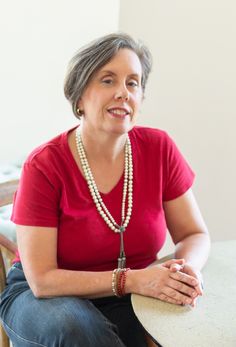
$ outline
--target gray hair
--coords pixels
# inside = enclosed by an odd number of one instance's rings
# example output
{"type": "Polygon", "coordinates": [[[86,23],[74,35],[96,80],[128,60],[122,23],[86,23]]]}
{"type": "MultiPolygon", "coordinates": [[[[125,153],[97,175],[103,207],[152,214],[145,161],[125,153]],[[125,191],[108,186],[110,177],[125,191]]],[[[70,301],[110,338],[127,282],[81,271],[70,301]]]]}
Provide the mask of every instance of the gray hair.
{"type": "Polygon", "coordinates": [[[145,87],[152,64],[152,59],[150,51],[144,44],[139,41],[136,41],[128,35],[124,33],[114,33],[102,37],[93,41],[89,44],[78,51],[69,63],[64,85],[64,93],[66,97],[72,105],[73,112],[78,119],[82,115],[77,113],[77,104],[89,82],[96,72],[113,58],[120,49],[127,48],[133,51],[139,58],[142,68],[142,75],[141,84],[143,92],[145,91],[145,87]]]}

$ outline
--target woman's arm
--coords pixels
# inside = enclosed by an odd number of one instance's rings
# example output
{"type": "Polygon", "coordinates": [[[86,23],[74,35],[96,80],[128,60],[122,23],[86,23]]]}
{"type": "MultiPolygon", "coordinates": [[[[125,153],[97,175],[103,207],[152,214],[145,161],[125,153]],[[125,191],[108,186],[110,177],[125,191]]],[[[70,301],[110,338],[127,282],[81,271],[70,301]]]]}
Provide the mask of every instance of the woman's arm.
{"type": "Polygon", "coordinates": [[[197,204],[191,189],[189,189],[185,194],[173,200],[164,203],[164,207],[167,224],[168,229],[176,246],[175,255],[176,258],[184,258],[187,264],[198,271],[202,269],[208,257],[210,246],[210,240],[207,228],[204,222],[197,204]]]}
{"type": "Polygon", "coordinates": [[[23,226],[17,225],[17,239],[18,247],[22,263],[26,278],[33,293],[37,298],[45,297],[71,295],[75,295],[83,297],[92,298],[112,295],[112,289],[111,285],[112,271],[97,272],[77,271],[58,269],[57,262],[57,228],[51,228],[27,226],[23,226]]]}
{"type": "MultiPolygon", "coordinates": [[[[93,298],[113,295],[112,288],[112,271],[97,272],[77,271],[58,269],[57,262],[57,229],[53,228],[22,226],[17,226],[17,235],[18,245],[22,263],[27,280],[35,296],[39,298],[46,297],[74,295],[89,298],[93,298]]],[[[135,293],[153,297],[169,302],[177,304],[186,303],[190,303],[189,298],[195,291],[191,286],[197,285],[198,281],[191,276],[182,273],[172,274],[168,267],[173,263],[179,263],[178,260],[172,260],[168,266],[164,266],[160,265],[150,268],[138,270],[129,270],[126,283],[126,293],[135,293]],[[171,278],[175,274],[175,279],[171,278]]],[[[183,260],[179,260],[180,265],[183,260]]]]}
{"type": "MultiPolygon", "coordinates": [[[[185,258],[185,264],[181,269],[177,266],[173,265],[169,267],[171,271],[175,272],[175,276],[177,276],[178,270],[198,279],[199,284],[196,288],[199,295],[202,295],[202,276],[200,271],[206,262],[209,254],[210,246],[210,240],[207,228],[204,222],[201,214],[191,189],[189,189],[186,193],[176,199],[164,203],[164,207],[168,229],[176,246],[175,255],[176,258],[185,258]]],[[[195,298],[193,301],[193,306],[195,306],[196,300],[195,298]]]]}

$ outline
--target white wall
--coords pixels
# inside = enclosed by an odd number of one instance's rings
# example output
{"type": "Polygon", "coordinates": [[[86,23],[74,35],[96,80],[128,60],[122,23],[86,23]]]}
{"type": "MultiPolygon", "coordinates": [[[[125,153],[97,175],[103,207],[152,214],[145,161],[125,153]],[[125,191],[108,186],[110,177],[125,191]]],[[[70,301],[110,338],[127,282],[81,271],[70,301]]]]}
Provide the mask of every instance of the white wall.
{"type": "Polygon", "coordinates": [[[69,60],[78,48],[94,38],[118,29],[119,11],[119,0],[89,0],[85,1],[79,0],[0,0],[0,40],[1,44],[0,65],[0,162],[10,162],[28,153],[36,146],[72,126],[77,122],[66,99],[63,94],[63,83],[66,67],[69,60]]]}
{"type": "Polygon", "coordinates": [[[235,18],[236,8],[236,2],[228,0],[200,0],[196,1],[182,0],[163,1],[159,0],[140,1],[134,0],[120,0],[120,29],[146,42],[153,54],[154,62],[153,71],[150,79],[142,112],[140,123],[166,129],[173,137],[191,164],[197,175],[194,190],[213,239],[235,239],[236,231],[235,205],[236,187],[235,181],[236,177],[236,93],[235,89],[236,73],[236,22],[235,18]]]}

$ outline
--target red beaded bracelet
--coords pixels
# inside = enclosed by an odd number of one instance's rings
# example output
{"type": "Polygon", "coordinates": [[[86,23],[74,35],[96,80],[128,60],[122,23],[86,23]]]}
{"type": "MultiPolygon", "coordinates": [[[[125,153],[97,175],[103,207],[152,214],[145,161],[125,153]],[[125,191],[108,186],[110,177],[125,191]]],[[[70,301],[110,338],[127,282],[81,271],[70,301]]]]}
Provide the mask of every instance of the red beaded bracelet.
{"type": "Polygon", "coordinates": [[[127,276],[127,272],[131,269],[129,268],[123,268],[125,269],[121,269],[118,280],[117,287],[117,292],[118,296],[122,297],[123,296],[125,295],[125,285],[127,276]]]}

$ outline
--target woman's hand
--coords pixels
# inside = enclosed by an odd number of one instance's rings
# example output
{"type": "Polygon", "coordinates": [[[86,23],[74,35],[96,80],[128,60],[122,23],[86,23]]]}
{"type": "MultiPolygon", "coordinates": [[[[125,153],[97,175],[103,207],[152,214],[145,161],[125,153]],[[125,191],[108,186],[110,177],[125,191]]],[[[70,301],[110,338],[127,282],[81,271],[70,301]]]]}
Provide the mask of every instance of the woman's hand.
{"type": "Polygon", "coordinates": [[[184,304],[188,304],[192,305],[194,300],[198,295],[196,288],[199,284],[198,279],[186,273],[179,271],[175,271],[170,269],[166,265],[170,266],[176,265],[176,260],[178,266],[183,266],[183,260],[180,261],[175,259],[175,260],[168,261],[162,264],[156,265],[145,269],[139,270],[130,271],[127,277],[127,290],[146,296],[148,296],[159,299],[166,302],[180,305],[184,304]]]}
{"type": "MultiPolygon", "coordinates": [[[[170,264],[169,268],[171,272],[175,272],[180,271],[183,273],[187,274],[197,279],[198,280],[198,284],[195,287],[196,292],[197,290],[198,296],[202,296],[203,294],[203,280],[201,272],[199,270],[195,270],[193,267],[188,264],[184,263],[181,266],[180,263],[174,263],[174,262],[170,264]]],[[[194,307],[196,306],[197,296],[193,301],[192,306],[194,307]]]]}
{"type": "MultiPolygon", "coordinates": [[[[165,266],[170,269],[170,271],[174,273],[180,271],[189,275],[197,279],[198,280],[198,284],[195,287],[196,292],[197,290],[198,296],[203,296],[203,284],[202,286],[203,281],[201,272],[197,270],[193,269],[193,267],[188,264],[186,264],[184,259],[172,259],[168,261],[161,264],[164,266],[165,266]]],[[[194,308],[196,305],[197,297],[193,300],[192,305],[194,308]]]]}

